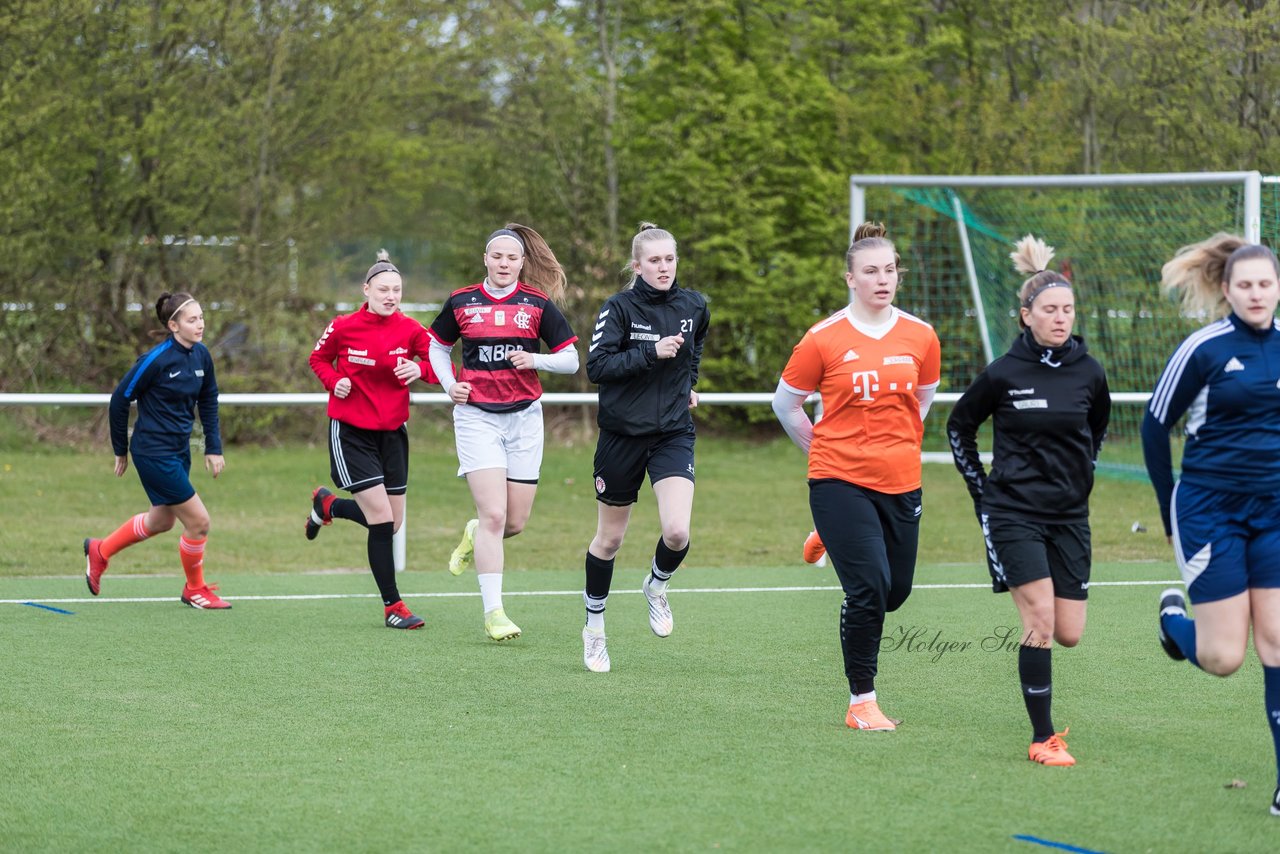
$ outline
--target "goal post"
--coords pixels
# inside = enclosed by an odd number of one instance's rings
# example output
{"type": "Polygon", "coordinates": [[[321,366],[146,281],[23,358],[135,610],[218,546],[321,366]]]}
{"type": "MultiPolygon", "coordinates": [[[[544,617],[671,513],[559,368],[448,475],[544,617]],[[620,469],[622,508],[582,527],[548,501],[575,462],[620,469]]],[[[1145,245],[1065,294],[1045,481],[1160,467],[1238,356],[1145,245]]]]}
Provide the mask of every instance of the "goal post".
{"type": "MultiPolygon", "coordinates": [[[[1077,293],[1077,330],[1107,369],[1113,391],[1148,392],[1176,343],[1206,319],[1188,317],[1159,291],[1160,268],[1181,247],[1222,231],[1238,233],[1251,242],[1262,242],[1280,228],[1280,183],[1255,171],[1084,175],[853,175],[850,179],[850,237],[859,223],[870,219],[884,222],[901,255],[904,272],[897,303],[933,324],[943,344],[943,385],[948,391],[962,391],[985,363],[1005,352],[1018,332],[1016,291],[1025,277],[1015,272],[1008,256],[1017,240],[1030,232],[1055,248],[1055,267],[1069,277],[1077,293]]],[[[1118,414],[1115,434],[1136,432],[1135,413],[1118,414]]]]}

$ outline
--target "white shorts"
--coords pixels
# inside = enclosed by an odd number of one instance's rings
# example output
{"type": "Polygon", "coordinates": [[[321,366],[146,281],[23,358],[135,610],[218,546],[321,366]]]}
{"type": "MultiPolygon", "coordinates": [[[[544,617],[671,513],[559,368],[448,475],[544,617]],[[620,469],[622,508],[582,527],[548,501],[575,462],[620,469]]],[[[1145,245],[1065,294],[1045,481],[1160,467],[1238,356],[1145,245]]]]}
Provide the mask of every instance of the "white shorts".
{"type": "Polygon", "coordinates": [[[522,410],[506,413],[494,413],[465,404],[455,406],[453,412],[456,451],[459,459],[458,477],[473,471],[496,468],[506,469],[508,480],[535,483],[539,477],[544,445],[543,419],[541,401],[534,401],[530,406],[522,410]]]}

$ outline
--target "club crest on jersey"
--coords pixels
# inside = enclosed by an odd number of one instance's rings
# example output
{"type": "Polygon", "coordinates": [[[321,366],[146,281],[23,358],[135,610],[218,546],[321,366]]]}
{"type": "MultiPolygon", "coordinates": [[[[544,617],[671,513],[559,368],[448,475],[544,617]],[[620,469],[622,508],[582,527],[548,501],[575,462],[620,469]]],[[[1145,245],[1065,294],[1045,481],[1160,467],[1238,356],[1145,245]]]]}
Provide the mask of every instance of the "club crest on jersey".
{"type": "Polygon", "coordinates": [[[406,354],[410,351],[403,347],[399,347],[389,351],[388,355],[394,356],[398,356],[406,354]]]}
{"type": "Polygon", "coordinates": [[[910,364],[914,363],[913,357],[905,355],[899,355],[895,356],[885,356],[883,359],[883,365],[910,364]]]}
{"type": "Polygon", "coordinates": [[[606,485],[604,479],[598,476],[595,479],[595,488],[598,494],[603,494],[606,489],[606,485]]]}
{"type": "Polygon", "coordinates": [[[522,308],[513,316],[513,321],[517,328],[524,330],[529,329],[532,321],[532,315],[522,308]]]}

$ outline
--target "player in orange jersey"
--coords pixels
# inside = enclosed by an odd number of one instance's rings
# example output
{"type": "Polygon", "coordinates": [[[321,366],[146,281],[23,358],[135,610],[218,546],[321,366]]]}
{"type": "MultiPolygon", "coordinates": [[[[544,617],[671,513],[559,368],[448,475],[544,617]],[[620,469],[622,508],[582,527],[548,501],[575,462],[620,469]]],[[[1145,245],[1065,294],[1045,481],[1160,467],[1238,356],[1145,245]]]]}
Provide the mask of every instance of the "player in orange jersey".
{"type": "Polygon", "coordinates": [[[921,449],[924,421],[940,378],[940,344],[931,325],[894,307],[900,260],[881,223],[864,223],[857,229],[846,256],[850,305],[812,327],[795,347],[774,396],[773,408],[787,433],[809,457],[810,504],[816,532],[825,544],[845,595],[840,615],[840,637],[851,698],[845,724],[856,729],[891,731],[897,726],[878,707],[874,683],[885,614],[900,607],[910,594],[916,560],[921,504],[921,449]],[[816,390],[823,396],[823,417],[813,425],[802,407],[807,396],[816,390]]]}

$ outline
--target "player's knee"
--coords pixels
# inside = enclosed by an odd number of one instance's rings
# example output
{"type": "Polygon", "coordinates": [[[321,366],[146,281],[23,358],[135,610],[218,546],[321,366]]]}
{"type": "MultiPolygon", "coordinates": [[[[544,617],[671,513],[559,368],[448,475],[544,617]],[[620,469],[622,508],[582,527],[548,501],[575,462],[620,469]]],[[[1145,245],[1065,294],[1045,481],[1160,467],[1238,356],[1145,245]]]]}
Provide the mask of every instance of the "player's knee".
{"type": "Polygon", "coordinates": [[[190,537],[199,539],[207,537],[210,531],[211,526],[209,516],[204,517],[191,520],[191,523],[185,526],[185,533],[190,537]]]}
{"type": "Polygon", "coordinates": [[[613,559],[620,549],[624,539],[624,534],[613,535],[602,532],[598,532],[590,547],[591,552],[605,560],[613,559]]]}
{"type": "Polygon", "coordinates": [[[690,530],[689,525],[685,524],[675,525],[664,526],[662,533],[663,540],[667,547],[675,551],[679,551],[689,545],[690,539],[690,530]]]}
{"type": "Polygon", "coordinates": [[[1055,641],[1060,647],[1071,648],[1077,646],[1081,639],[1081,632],[1077,631],[1066,631],[1061,629],[1057,629],[1054,634],[1055,641]]]}
{"type": "Polygon", "coordinates": [[[1201,668],[1212,675],[1221,676],[1228,676],[1234,673],[1242,666],[1244,659],[1244,651],[1213,649],[1197,650],[1197,660],[1201,668]]]}
{"type": "Polygon", "coordinates": [[[524,530],[528,517],[519,519],[508,518],[505,523],[504,534],[504,538],[509,538],[518,535],[524,530]]]}
{"type": "Polygon", "coordinates": [[[901,592],[891,591],[886,604],[886,612],[893,612],[899,609],[906,601],[909,597],[911,592],[909,588],[901,592]]]}

